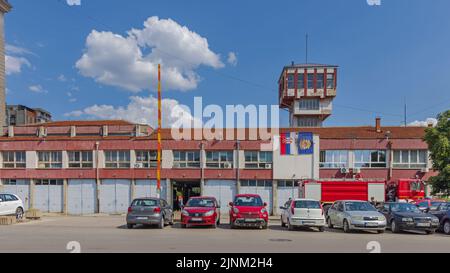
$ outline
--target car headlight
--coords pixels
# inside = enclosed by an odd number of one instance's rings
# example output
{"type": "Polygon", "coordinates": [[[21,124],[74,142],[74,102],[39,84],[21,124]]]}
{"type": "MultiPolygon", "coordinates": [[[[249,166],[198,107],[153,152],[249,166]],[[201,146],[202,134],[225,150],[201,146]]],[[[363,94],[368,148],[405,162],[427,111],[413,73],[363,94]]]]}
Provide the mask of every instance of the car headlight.
{"type": "Polygon", "coordinates": [[[262,208],[260,212],[263,214],[266,214],[267,213],[267,209],[266,208],[262,208]]]}
{"type": "Polygon", "coordinates": [[[235,206],[235,208],[233,208],[233,212],[236,214],[240,213],[239,212],[239,208],[238,210],[235,206]]]}
{"type": "Polygon", "coordinates": [[[439,223],[439,219],[437,218],[433,218],[432,221],[434,223],[439,223]]]}
{"type": "Polygon", "coordinates": [[[208,217],[213,215],[215,211],[213,210],[211,210],[207,212],[203,215],[206,216],[208,217]]]}
{"type": "Polygon", "coordinates": [[[413,218],[411,218],[405,217],[407,218],[402,218],[402,222],[413,222],[414,221],[413,218]]]}
{"type": "Polygon", "coordinates": [[[189,212],[185,210],[182,210],[182,214],[185,216],[189,216],[189,212]]]}
{"type": "Polygon", "coordinates": [[[379,219],[377,220],[382,221],[386,221],[386,218],[383,216],[381,216],[377,218],[379,219]]]}
{"type": "Polygon", "coordinates": [[[364,217],[362,216],[352,216],[352,218],[351,216],[352,220],[360,221],[364,219],[364,217]]]}

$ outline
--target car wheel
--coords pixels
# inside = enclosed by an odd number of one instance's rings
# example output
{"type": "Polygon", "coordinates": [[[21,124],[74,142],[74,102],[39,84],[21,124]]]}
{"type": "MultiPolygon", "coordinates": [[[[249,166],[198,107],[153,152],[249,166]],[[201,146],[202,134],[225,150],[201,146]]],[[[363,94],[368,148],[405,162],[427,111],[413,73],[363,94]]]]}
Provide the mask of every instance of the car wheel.
{"type": "Polygon", "coordinates": [[[20,207],[19,206],[16,210],[16,219],[19,220],[23,219],[24,212],[22,208],[20,207]]]}
{"type": "Polygon", "coordinates": [[[281,217],[281,227],[286,227],[286,225],[283,220],[283,217],[281,217]]]}
{"type": "Polygon", "coordinates": [[[129,229],[131,229],[135,226],[132,224],[127,224],[127,228],[129,229]]]}
{"type": "Polygon", "coordinates": [[[160,221],[158,225],[159,230],[160,229],[163,229],[165,226],[165,222],[164,217],[161,217],[160,221]]]}
{"type": "Polygon", "coordinates": [[[332,225],[331,219],[332,218],[328,217],[326,223],[327,221],[328,228],[331,228],[329,229],[333,228],[333,223],[332,225]]]}
{"type": "Polygon", "coordinates": [[[443,227],[443,230],[445,234],[450,235],[450,220],[446,220],[443,227]]]}
{"type": "Polygon", "coordinates": [[[326,227],[322,226],[318,228],[319,232],[324,232],[325,230],[325,228],[326,227]]]}
{"type": "Polygon", "coordinates": [[[391,229],[392,233],[396,233],[400,232],[399,228],[396,223],[395,220],[392,220],[391,225],[391,229]]]}
{"type": "Polygon", "coordinates": [[[350,227],[347,220],[344,220],[343,225],[343,229],[345,233],[349,233],[351,232],[350,227]]]}

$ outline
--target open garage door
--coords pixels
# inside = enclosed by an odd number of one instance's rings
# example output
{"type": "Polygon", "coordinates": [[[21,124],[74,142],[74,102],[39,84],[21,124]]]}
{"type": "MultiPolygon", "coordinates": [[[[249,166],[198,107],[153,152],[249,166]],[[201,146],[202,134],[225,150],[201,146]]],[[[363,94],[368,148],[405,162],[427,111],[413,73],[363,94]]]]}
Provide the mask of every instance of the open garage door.
{"type": "Polygon", "coordinates": [[[2,182],[3,184],[3,191],[6,193],[10,193],[19,196],[22,201],[23,202],[25,211],[29,209],[30,201],[30,193],[29,189],[30,185],[30,180],[7,179],[2,182]]]}
{"type": "Polygon", "coordinates": [[[228,214],[229,210],[228,203],[233,201],[235,195],[237,191],[236,186],[237,185],[236,181],[230,180],[206,180],[204,187],[204,196],[211,196],[216,198],[221,206],[221,214],[228,214]]]}
{"type": "MultiPolygon", "coordinates": [[[[152,197],[156,197],[157,195],[157,181],[155,180],[136,180],[135,183],[134,197],[132,198],[152,197]]],[[[167,189],[165,181],[161,181],[161,198],[164,199],[169,202],[167,199],[167,189]]]]}
{"type": "Polygon", "coordinates": [[[44,179],[42,180],[36,180],[35,183],[34,202],[33,207],[42,211],[42,212],[61,213],[63,212],[63,180],[49,179],[44,179]]]}
{"type": "Polygon", "coordinates": [[[126,213],[129,206],[131,202],[131,180],[102,180],[99,191],[100,209],[100,213],[115,214],[121,214],[126,213]]]}
{"type": "Polygon", "coordinates": [[[96,180],[68,180],[68,198],[67,200],[68,214],[73,215],[79,215],[94,214],[96,211],[96,180]]]}
{"type": "Polygon", "coordinates": [[[268,203],[267,204],[267,210],[268,208],[270,214],[272,214],[273,209],[272,202],[273,198],[272,181],[268,180],[242,180],[241,183],[240,193],[245,194],[256,194],[260,195],[264,202],[268,203]]]}

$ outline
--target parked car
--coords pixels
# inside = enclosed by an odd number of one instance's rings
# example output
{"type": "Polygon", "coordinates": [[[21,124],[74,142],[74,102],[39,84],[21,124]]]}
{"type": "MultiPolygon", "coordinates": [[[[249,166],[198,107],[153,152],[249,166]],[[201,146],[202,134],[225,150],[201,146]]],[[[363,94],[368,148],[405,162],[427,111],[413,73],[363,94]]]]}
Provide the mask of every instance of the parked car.
{"type": "Polygon", "coordinates": [[[420,230],[424,231],[428,234],[434,233],[439,226],[439,219],[431,214],[421,211],[416,205],[407,203],[394,203],[396,202],[389,203],[389,202],[382,205],[379,210],[385,216],[387,220],[387,224],[393,233],[397,233],[403,230],[420,230]]]}
{"type": "Polygon", "coordinates": [[[15,215],[17,220],[18,219],[22,219],[24,215],[24,206],[22,201],[18,196],[14,194],[4,193],[0,193],[0,216],[4,216],[15,215]]]}
{"type": "Polygon", "coordinates": [[[322,232],[324,231],[325,223],[324,211],[320,202],[316,200],[310,199],[296,199],[287,201],[284,206],[280,207],[281,211],[281,226],[284,227],[287,225],[289,230],[292,230],[296,227],[311,227],[318,228],[322,232]]]}
{"type": "Polygon", "coordinates": [[[380,233],[384,233],[386,226],[386,220],[385,216],[377,211],[376,208],[366,201],[360,201],[345,200],[341,201],[337,201],[329,208],[326,220],[329,228],[342,228],[347,233],[353,230],[374,230],[380,233]]]}
{"type": "Polygon", "coordinates": [[[254,194],[240,194],[235,196],[234,202],[229,202],[230,210],[230,224],[231,228],[242,227],[258,227],[263,229],[267,229],[268,225],[269,218],[267,208],[267,203],[263,202],[262,198],[258,195],[254,194]]]}
{"type": "Polygon", "coordinates": [[[149,225],[157,225],[158,228],[163,229],[167,225],[173,225],[174,219],[172,207],[168,204],[166,200],[158,198],[138,198],[133,201],[128,209],[128,212],[126,218],[127,224],[127,228],[132,229],[136,224],[149,225]]]}
{"type": "Polygon", "coordinates": [[[424,200],[419,200],[414,202],[414,203],[421,211],[428,212],[431,210],[436,210],[439,205],[446,202],[445,200],[435,199],[422,199],[424,200]]]}
{"type": "Polygon", "coordinates": [[[188,226],[211,226],[215,229],[220,223],[220,206],[217,201],[215,197],[191,197],[188,201],[182,210],[181,219],[181,227],[185,228],[188,226]]]}
{"type": "Polygon", "coordinates": [[[437,209],[435,210],[430,211],[430,213],[439,218],[440,224],[439,230],[443,232],[448,235],[450,235],[450,202],[445,202],[447,203],[441,203],[437,209]]]}

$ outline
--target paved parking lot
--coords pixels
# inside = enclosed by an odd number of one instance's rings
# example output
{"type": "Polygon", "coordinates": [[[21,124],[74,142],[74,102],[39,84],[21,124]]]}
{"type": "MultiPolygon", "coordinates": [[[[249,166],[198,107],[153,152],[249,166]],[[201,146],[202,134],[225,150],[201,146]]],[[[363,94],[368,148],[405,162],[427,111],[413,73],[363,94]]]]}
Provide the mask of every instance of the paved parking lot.
{"type": "MultiPolygon", "coordinates": [[[[160,230],[151,228],[136,228],[132,230],[125,229],[123,216],[73,217],[57,216],[59,217],[45,217],[41,220],[9,226],[0,226],[0,252],[69,252],[66,248],[68,242],[73,241],[79,242],[81,246],[81,252],[156,252],[160,253],[171,252],[221,252],[244,253],[277,252],[369,252],[366,245],[372,241],[380,242],[381,252],[450,252],[450,237],[442,234],[428,235],[409,233],[393,234],[388,231],[384,234],[380,234],[362,232],[346,234],[339,230],[327,230],[323,233],[305,230],[289,231],[285,228],[281,228],[278,221],[272,221],[267,230],[255,230],[251,229],[231,230],[227,224],[222,225],[217,229],[202,228],[182,229],[177,225],[160,230]]],[[[225,218],[223,222],[229,221],[225,218]]]]}

